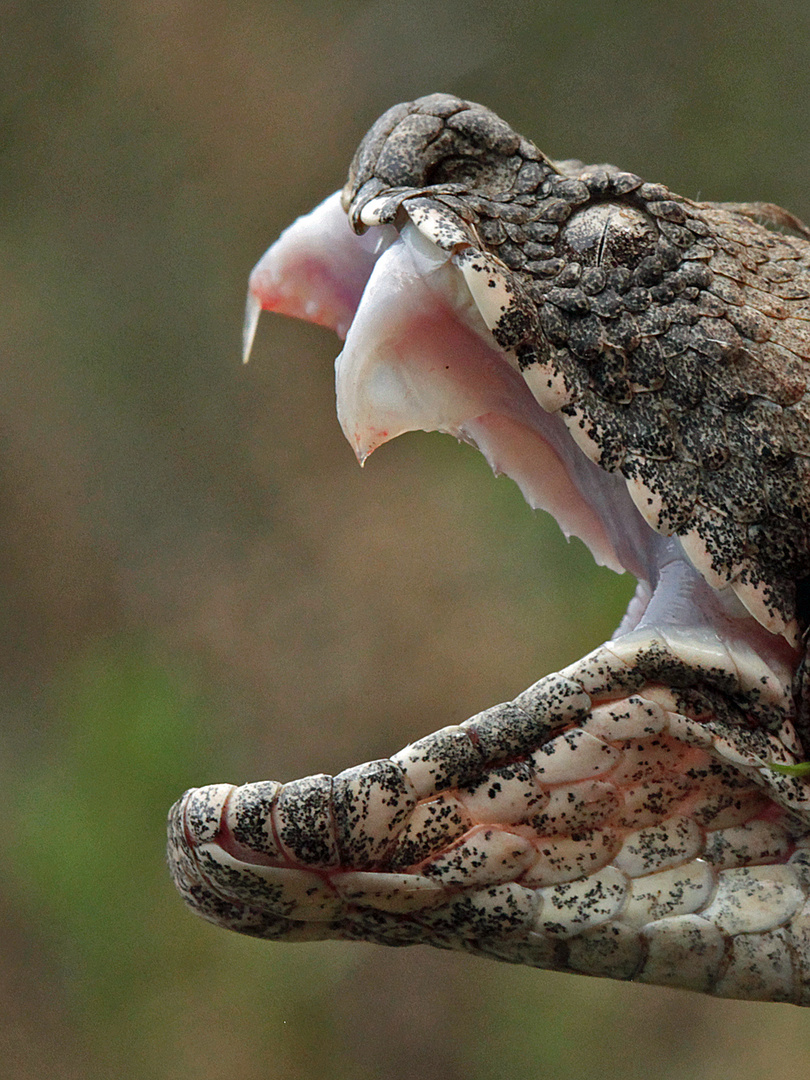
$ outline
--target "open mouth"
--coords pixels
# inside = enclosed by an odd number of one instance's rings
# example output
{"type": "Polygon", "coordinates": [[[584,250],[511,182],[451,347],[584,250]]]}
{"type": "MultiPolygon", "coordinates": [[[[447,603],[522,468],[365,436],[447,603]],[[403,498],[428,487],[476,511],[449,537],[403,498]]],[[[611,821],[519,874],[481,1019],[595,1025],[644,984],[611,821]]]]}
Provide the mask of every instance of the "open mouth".
{"type": "Polygon", "coordinates": [[[345,341],[336,363],[337,417],[360,462],[389,439],[411,430],[443,431],[478,447],[495,471],[515,479],[530,506],[552,512],[565,534],[581,537],[599,563],[635,575],[639,589],[613,639],[565,671],[542,680],[513,701],[428,736],[389,759],[285,784],[216,785],[187,792],[170,814],[170,861],[180,892],[204,918],[267,939],[364,938],[388,944],[425,942],[543,967],[675,985],[726,996],[807,1002],[804,907],[810,883],[810,788],[794,767],[805,758],[794,700],[800,656],[797,584],[810,571],[810,546],[800,489],[806,457],[795,449],[804,433],[795,363],[803,287],[810,282],[810,245],[752,223],[749,212],[695,204],[618,169],[551,162],[485,108],[435,94],[384,114],[360,145],[346,187],[287,229],[251,274],[245,329],[246,359],[262,308],[328,325],[345,341]]]}

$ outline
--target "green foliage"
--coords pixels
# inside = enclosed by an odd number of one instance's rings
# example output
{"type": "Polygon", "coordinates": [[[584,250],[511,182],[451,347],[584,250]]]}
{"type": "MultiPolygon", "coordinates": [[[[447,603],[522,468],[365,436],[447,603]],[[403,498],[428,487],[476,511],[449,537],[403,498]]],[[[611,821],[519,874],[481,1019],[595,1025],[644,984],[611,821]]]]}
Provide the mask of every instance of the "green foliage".
{"type": "Polygon", "coordinates": [[[27,762],[7,781],[13,791],[11,800],[12,874],[20,903],[37,912],[37,921],[59,950],[79,1008],[97,1010],[103,1023],[131,1008],[133,996],[155,980],[155,975],[189,956],[188,934],[167,940],[155,930],[174,918],[175,900],[162,867],[166,808],[193,776],[207,772],[202,738],[201,709],[181,680],[136,649],[123,645],[76,660],[51,691],[52,743],[43,758],[27,762]]]}
{"type": "Polygon", "coordinates": [[[810,774],[810,762],[802,762],[794,764],[786,764],[770,761],[765,763],[770,770],[779,774],[795,777],[802,777],[810,774]]]}

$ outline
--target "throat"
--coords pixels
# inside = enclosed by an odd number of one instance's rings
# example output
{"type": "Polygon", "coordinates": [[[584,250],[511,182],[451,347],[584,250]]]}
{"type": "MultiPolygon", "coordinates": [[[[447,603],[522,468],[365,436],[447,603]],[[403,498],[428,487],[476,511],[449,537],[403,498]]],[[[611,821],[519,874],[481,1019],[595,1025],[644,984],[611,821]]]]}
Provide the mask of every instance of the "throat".
{"type": "Polygon", "coordinates": [[[610,644],[622,653],[659,644],[664,653],[690,668],[698,670],[715,685],[748,698],[755,707],[751,714],[781,713],[786,719],[795,715],[794,697],[802,652],[789,644],[783,636],[769,633],[748,613],[730,588],[720,591],[711,587],[688,561],[677,538],[654,535],[645,548],[646,561],[651,572],[648,580],[642,578],[627,611],[610,644]]]}

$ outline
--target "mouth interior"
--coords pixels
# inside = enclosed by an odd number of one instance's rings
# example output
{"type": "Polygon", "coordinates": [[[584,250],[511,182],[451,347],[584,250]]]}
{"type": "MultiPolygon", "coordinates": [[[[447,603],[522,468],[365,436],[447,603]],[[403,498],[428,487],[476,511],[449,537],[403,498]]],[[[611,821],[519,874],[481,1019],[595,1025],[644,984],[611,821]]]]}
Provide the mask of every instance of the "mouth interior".
{"type": "Polygon", "coordinates": [[[622,477],[604,472],[577,448],[559,414],[546,412],[533,396],[512,358],[499,347],[484,322],[462,276],[448,255],[411,225],[406,225],[374,264],[336,365],[338,414],[343,430],[361,463],[381,444],[408,430],[443,431],[479,448],[496,474],[506,474],[517,483],[530,506],[551,512],[566,535],[582,538],[598,563],[653,583],[659,538],[636,511],[622,477]]]}

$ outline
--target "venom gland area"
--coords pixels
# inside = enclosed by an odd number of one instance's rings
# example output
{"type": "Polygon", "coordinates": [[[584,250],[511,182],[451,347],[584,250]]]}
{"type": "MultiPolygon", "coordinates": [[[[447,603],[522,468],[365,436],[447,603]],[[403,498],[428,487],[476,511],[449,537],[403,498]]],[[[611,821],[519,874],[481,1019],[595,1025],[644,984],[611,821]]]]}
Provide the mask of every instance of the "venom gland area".
{"type": "Polygon", "coordinates": [[[808,575],[805,393],[808,245],[754,224],[747,209],[697,204],[613,167],[551,161],[486,109],[448,96],[437,95],[391,109],[374,125],[355,156],[346,188],[288,230],[252,273],[245,340],[248,350],[261,307],[316,319],[346,337],[336,368],[339,419],[361,462],[381,443],[409,429],[440,429],[479,446],[493,466],[515,478],[531,504],[551,510],[566,531],[580,535],[602,563],[636,574],[640,588],[612,642],[506,703],[427,736],[386,760],[286,784],[217,785],[188,792],[170,812],[170,863],[179,890],[198,913],[217,924],[267,939],[362,938],[392,945],[423,942],[536,966],[679,986],[724,996],[807,1003],[810,980],[810,795],[792,691],[797,669],[796,581],[808,575]]]}

